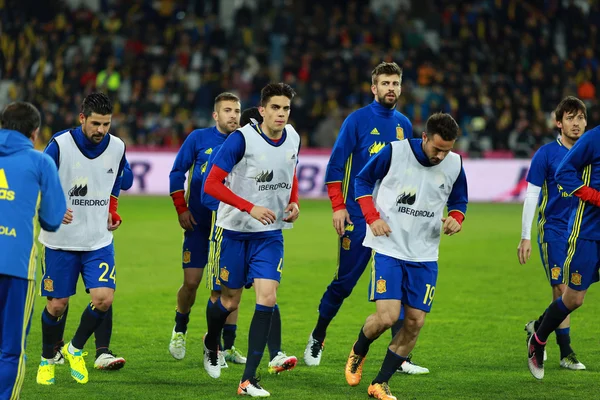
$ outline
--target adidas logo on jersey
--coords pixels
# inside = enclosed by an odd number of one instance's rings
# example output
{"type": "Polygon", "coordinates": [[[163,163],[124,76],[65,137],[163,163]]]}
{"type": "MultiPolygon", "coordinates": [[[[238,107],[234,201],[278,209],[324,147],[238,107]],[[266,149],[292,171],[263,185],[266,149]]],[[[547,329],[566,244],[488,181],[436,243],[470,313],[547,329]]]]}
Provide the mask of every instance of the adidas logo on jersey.
{"type": "Polygon", "coordinates": [[[373,135],[378,135],[380,134],[378,130],[376,129],[378,128],[373,128],[371,132],[369,133],[373,135]]]}
{"type": "Polygon", "coordinates": [[[2,200],[13,201],[15,197],[15,192],[9,189],[9,187],[8,183],[4,169],[0,169],[0,200],[2,200]]]}
{"type": "Polygon", "coordinates": [[[439,187],[439,189],[443,189],[441,190],[445,189],[445,185],[443,184],[442,183],[439,187]]]}
{"type": "Polygon", "coordinates": [[[291,157],[292,160],[295,160],[296,159],[296,155],[294,153],[291,157]]]}
{"type": "Polygon", "coordinates": [[[112,168],[111,168],[106,172],[109,174],[113,174],[114,173],[112,168]]]}
{"type": "Polygon", "coordinates": [[[259,183],[271,182],[273,179],[273,171],[264,171],[260,173],[255,177],[256,182],[259,183]]]}

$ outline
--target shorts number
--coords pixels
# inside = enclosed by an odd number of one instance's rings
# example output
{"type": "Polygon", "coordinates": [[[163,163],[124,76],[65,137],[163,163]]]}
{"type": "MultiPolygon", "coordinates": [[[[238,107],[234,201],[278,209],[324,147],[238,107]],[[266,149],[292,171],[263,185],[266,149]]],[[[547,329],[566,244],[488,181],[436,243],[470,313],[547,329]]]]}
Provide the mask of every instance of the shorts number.
{"type": "Polygon", "coordinates": [[[283,259],[281,258],[277,268],[277,273],[278,271],[281,275],[282,271],[283,259]]]}
{"type": "MultiPolygon", "coordinates": [[[[101,263],[98,268],[104,268],[104,272],[101,275],[98,280],[101,282],[108,282],[108,279],[104,277],[108,274],[110,267],[108,263],[101,263]]],[[[109,278],[113,280],[113,283],[117,282],[116,281],[115,267],[114,264],[109,274],[109,278]]]]}
{"type": "Polygon", "coordinates": [[[431,306],[432,302],[434,298],[435,292],[435,286],[429,285],[431,284],[426,284],[426,287],[427,289],[424,297],[423,304],[427,304],[427,305],[431,306]]]}

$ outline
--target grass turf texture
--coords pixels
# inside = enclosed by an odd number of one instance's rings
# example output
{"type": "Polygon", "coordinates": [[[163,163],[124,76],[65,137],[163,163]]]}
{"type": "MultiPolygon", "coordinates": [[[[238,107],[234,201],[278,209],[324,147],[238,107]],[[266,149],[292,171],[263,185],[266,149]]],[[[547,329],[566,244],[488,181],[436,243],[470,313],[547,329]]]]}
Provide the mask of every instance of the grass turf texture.
{"type": "MultiPolygon", "coordinates": [[[[525,267],[518,264],[516,250],[520,234],[521,206],[517,204],[471,204],[460,235],[442,238],[439,275],[432,312],[428,317],[414,352],[414,361],[432,370],[428,376],[395,375],[389,385],[398,399],[524,399],[597,398],[600,364],[600,346],[596,335],[600,330],[598,287],[592,287],[584,306],[573,317],[572,344],[588,371],[578,372],[559,369],[558,348],[553,334],[549,341],[545,381],[533,380],[527,369],[524,324],[539,315],[549,303],[551,294],[535,247],[530,261],[525,267]]],[[[203,280],[190,318],[186,358],[179,362],[169,355],[168,346],[174,322],[177,291],[182,281],[181,260],[182,235],[169,197],[122,197],[119,208],[125,222],[115,235],[117,262],[117,290],[114,303],[114,330],[111,349],[128,360],[126,366],[118,372],[93,370],[94,341],[92,336],[86,347],[90,382],[84,386],[72,381],[67,365],[56,367],[56,385],[48,387],[37,385],[35,379],[41,348],[40,316],[46,299],[37,297],[28,344],[28,362],[21,399],[219,399],[234,398],[244,366],[230,365],[218,381],[209,378],[202,366],[202,335],[206,332],[205,307],[208,294],[203,280]]],[[[311,368],[304,366],[302,356],[308,336],[316,321],[318,303],[335,270],[337,241],[331,222],[331,212],[328,202],[303,200],[301,216],[294,229],[285,233],[286,249],[282,283],[278,297],[282,315],[284,351],[299,358],[299,365],[294,371],[277,376],[267,374],[268,353],[262,358],[262,385],[277,399],[366,399],[368,386],[379,370],[391,335],[387,332],[371,346],[360,386],[352,388],[346,384],[344,376],[345,361],[365,319],[375,308],[367,301],[368,271],[363,277],[329,328],[321,367],[311,368]]],[[[244,353],[247,349],[247,334],[254,307],[254,291],[248,290],[242,299],[236,344],[244,353]]],[[[72,298],[64,340],[71,340],[89,298],[80,283],[77,295],[72,298]]]]}

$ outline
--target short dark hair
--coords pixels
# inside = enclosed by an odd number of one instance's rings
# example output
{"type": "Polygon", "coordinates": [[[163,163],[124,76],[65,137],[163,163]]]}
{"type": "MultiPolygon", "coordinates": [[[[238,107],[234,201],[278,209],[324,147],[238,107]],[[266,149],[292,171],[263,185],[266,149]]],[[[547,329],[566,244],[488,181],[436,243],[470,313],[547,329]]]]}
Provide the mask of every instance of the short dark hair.
{"type": "Polygon", "coordinates": [[[241,102],[238,96],[230,92],[225,92],[221,93],[215,98],[214,103],[214,109],[216,110],[218,104],[223,101],[232,101],[241,102]]]}
{"type": "Polygon", "coordinates": [[[579,111],[583,112],[585,118],[587,119],[587,111],[586,106],[583,101],[573,96],[567,96],[559,103],[555,111],[555,117],[556,121],[562,121],[563,115],[573,113],[577,114],[579,111]]]}
{"type": "Polygon", "coordinates": [[[81,113],[87,118],[93,113],[101,115],[111,115],[113,111],[113,107],[112,103],[110,99],[106,94],[99,92],[95,92],[85,97],[82,103],[81,109],[81,113]]]}
{"type": "Polygon", "coordinates": [[[382,62],[374,68],[372,72],[372,85],[376,85],[378,81],[378,77],[381,75],[399,75],[400,79],[400,83],[402,80],[402,76],[403,70],[394,62],[391,63],[387,62],[382,62]]]}
{"type": "Polygon", "coordinates": [[[429,138],[436,134],[440,135],[443,140],[447,141],[456,140],[458,137],[459,130],[459,126],[452,116],[450,114],[444,113],[439,112],[434,114],[429,117],[426,123],[426,133],[429,138]]]}
{"type": "Polygon", "coordinates": [[[251,119],[252,119],[256,120],[259,124],[262,123],[263,119],[262,115],[260,113],[258,108],[256,107],[252,107],[246,109],[242,111],[240,119],[240,126],[244,126],[250,123],[251,123],[251,119]]]}
{"type": "Polygon", "coordinates": [[[3,129],[18,131],[27,137],[30,138],[33,132],[40,127],[41,121],[40,113],[34,105],[28,102],[13,102],[6,106],[2,113],[0,120],[3,129]]]}
{"type": "Polygon", "coordinates": [[[275,96],[284,96],[291,100],[292,100],[296,93],[289,84],[282,83],[270,83],[265,86],[261,91],[261,98],[260,103],[262,107],[266,106],[271,98],[275,96]]]}

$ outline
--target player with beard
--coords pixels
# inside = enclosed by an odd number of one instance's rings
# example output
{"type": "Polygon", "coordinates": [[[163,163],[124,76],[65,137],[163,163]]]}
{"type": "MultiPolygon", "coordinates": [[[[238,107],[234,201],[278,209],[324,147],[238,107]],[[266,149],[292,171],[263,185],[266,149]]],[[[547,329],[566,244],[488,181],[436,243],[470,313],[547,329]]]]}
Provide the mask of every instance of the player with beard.
{"type": "MultiPolygon", "coordinates": [[[[369,105],[350,114],[343,123],[331,154],[326,173],[326,183],[333,210],[333,225],[339,237],[338,266],[333,280],[322,297],[319,307],[319,315],[317,323],[309,338],[304,354],[305,363],[310,366],[318,366],[321,359],[327,328],[354,287],[363,273],[371,257],[371,249],[362,245],[366,232],[366,225],[363,215],[354,195],[354,179],[370,159],[392,141],[401,140],[412,136],[412,124],[406,116],[395,109],[401,91],[402,69],[395,63],[381,62],[372,72],[372,92],[375,100],[369,105]]],[[[400,367],[400,372],[415,374],[429,373],[428,369],[413,365],[409,359],[400,367]]],[[[403,318],[403,313],[392,329],[393,336],[401,329],[403,318]]]]}
{"type": "MultiPolygon", "coordinates": [[[[558,187],[555,177],[555,173],[560,163],[584,132],[587,124],[586,105],[579,99],[570,95],[561,101],[555,112],[556,123],[561,135],[554,141],[541,147],[533,157],[527,177],[528,184],[527,193],[523,208],[521,240],[517,250],[520,263],[524,264],[529,260],[531,253],[531,226],[539,204],[538,231],[538,241],[543,267],[552,289],[553,302],[562,296],[567,285],[563,273],[563,267],[567,256],[568,242],[568,226],[570,213],[577,206],[579,199],[574,196],[564,196],[558,187]]],[[[555,330],[557,343],[560,349],[560,367],[573,370],[584,370],[585,366],[577,358],[570,345],[570,318],[568,317],[555,330]]],[[[526,323],[527,340],[537,330],[544,316],[543,314],[538,320],[526,323]]]]}

